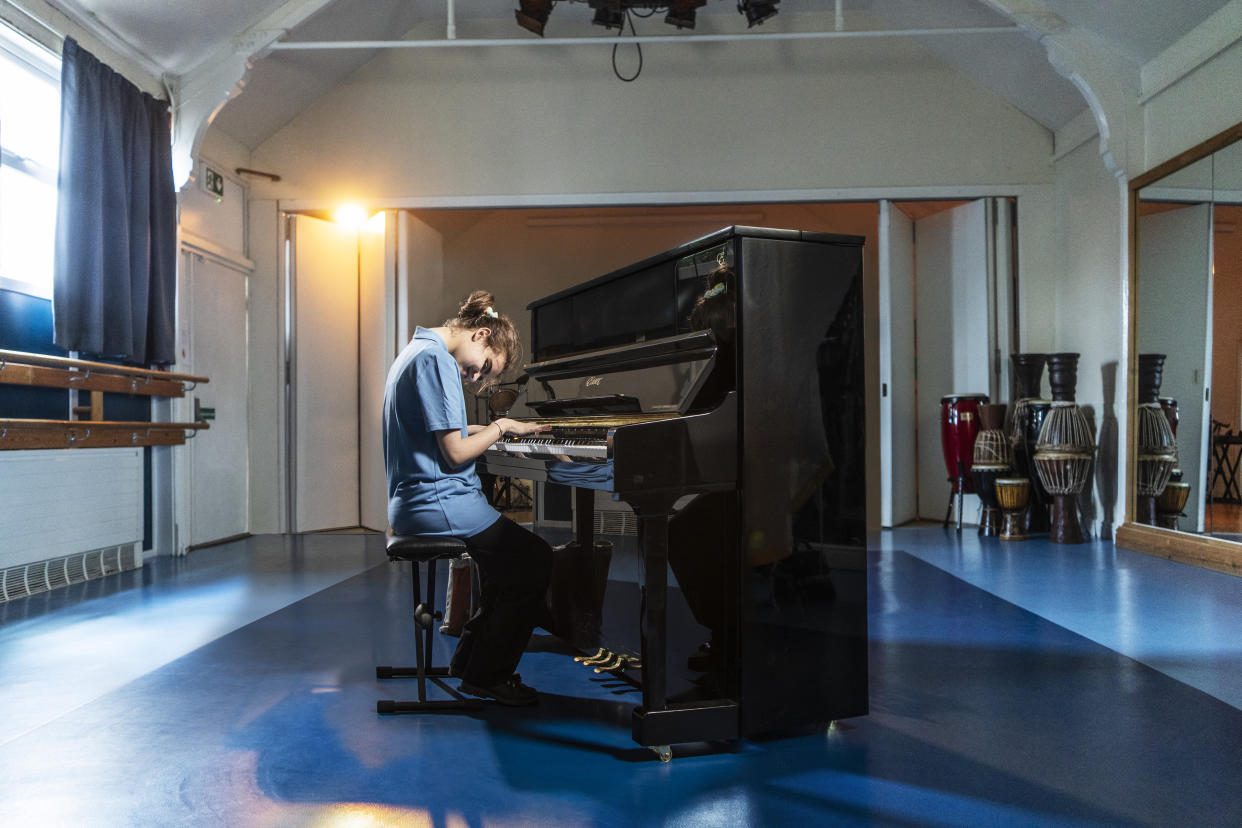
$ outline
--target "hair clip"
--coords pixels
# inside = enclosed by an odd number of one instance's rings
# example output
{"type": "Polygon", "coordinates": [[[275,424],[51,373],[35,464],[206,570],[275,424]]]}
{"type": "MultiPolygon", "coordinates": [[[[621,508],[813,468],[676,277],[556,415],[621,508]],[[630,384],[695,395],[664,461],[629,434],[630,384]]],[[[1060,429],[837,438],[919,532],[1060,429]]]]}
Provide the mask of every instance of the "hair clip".
{"type": "Polygon", "coordinates": [[[494,319],[499,319],[499,315],[490,305],[484,310],[484,315],[494,319]]]}
{"type": "Polygon", "coordinates": [[[724,282],[719,282],[704,293],[704,299],[710,299],[722,293],[726,290],[726,286],[724,282]]]}

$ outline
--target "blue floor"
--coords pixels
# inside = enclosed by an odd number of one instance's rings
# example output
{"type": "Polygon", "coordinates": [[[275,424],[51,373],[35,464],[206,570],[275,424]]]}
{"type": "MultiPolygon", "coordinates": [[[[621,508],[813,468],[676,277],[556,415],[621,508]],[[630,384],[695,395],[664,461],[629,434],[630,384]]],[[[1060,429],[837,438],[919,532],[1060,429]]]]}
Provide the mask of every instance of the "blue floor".
{"type": "Polygon", "coordinates": [[[0,823],[18,826],[245,825],[577,826],[648,825],[1242,825],[1242,580],[1094,543],[1062,548],[1043,541],[1003,543],[933,527],[885,531],[870,568],[871,713],[820,732],[723,746],[679,746],[667,765],[629,739],[630,689],[573,663],[554,639],[536,634],[521,665],[523,676],[543,694],[535,710],[487,709],[478,714],[378,717],[375,699],[412,696],[413,682],[377,682],[374,664],[411,662],[406,572],[385,562],[379,537],[352,535],[252,539],[174,559],[155,559],[144,570],[0,606],[0,823]]]}

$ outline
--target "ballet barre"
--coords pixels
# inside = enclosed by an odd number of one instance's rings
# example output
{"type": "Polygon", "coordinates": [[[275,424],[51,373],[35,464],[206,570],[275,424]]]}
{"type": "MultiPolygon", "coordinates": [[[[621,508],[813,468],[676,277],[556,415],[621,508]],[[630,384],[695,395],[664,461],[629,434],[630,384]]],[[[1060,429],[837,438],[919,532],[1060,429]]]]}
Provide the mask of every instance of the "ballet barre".
{"type": "Polygon", "coordinates": [[[210,382],[207,377],[10,350],[0,349],[0,385],[9,385],[74,390],[88,395],[87,404],[73,406],[67,420],[19,418],[0,418],[0,450],[50,449],[169,445],[181,444],[209,426],[204,422],[159,422],[107,420],[104,413],[104,394],[109,393],[163,397],[181,397],[199,384],[210,382]]]}

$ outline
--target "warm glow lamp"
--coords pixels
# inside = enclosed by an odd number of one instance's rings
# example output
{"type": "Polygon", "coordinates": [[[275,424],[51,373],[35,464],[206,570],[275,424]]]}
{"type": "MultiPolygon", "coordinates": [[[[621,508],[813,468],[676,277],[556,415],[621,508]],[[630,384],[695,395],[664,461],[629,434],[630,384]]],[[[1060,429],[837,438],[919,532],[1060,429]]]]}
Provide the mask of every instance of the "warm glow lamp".
{"type": "Polygon", "coordinates": [[[338,208],[335,212],[333,217],[335,222],[346,227],[357,229],[362,227],[367,221],[368,215],[366,211],[362,206],[355,204],[345,204],[338,208]]]}

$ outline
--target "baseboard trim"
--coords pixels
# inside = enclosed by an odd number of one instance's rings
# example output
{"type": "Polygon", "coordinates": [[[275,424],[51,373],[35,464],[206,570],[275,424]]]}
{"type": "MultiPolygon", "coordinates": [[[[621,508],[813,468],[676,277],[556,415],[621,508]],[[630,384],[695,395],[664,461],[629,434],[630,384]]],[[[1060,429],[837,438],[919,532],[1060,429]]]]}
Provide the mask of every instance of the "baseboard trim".
{"type": "Polygon", "coordinates": [[[1126,523],[1117,530],[1115,543],[1117,547],[1132,550],[1178,562],[1207,568],[1237,576],[1242,576],[1242,544],[1216,538],[1162,529],[1142,524],[1126,523]]]}

